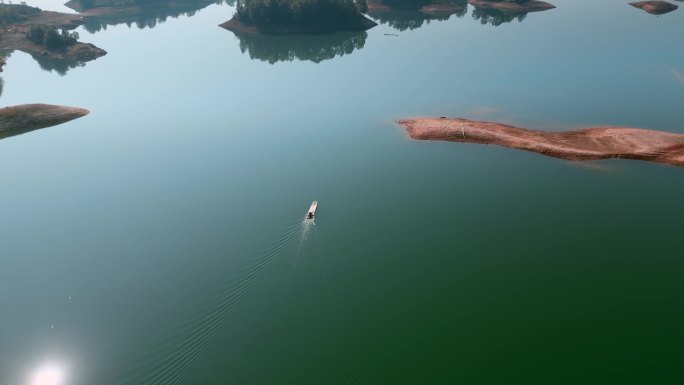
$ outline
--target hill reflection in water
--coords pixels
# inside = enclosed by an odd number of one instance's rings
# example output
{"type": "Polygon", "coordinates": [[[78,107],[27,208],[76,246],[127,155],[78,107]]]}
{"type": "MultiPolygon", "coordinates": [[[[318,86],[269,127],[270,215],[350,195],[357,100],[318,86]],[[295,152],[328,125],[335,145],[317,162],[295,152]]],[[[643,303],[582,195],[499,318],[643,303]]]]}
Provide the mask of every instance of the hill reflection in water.
{"type": "Polygon", "coordinates": [[[369,2],[369,8],[368,15],[380,24],[385,24],[399,31],[412,30],[420,28],[434,20],[439,21],[445,21],[450,19],[453,14],[460,18],[467,14],[467,2],[463,0],[445,1],[419,0],[385,0],[376,2],[369,2]]]}
{"type": "Polygon", "coordinates": [[[226,4],[230,6],[235,5],[235,0],[184,0],[170,3],[158,2],[142,3],[138,5],[132,6],[113,7],[101,8],[102,12],[92,12],[95,14],[84,17],[84,28],[89,32],[94,33],[102,30],[106,30],[107,26],[113,26],[121,24],[125,24],[130,27],[134,25],[140,29],[153,28],[158,24],[164,23],[169,18],[177,18],[183,16],[194,16],[194,13],[213,4],[226,4]]]}
{"type": "Polygon", "coordinates": [[[478,20],[483,25],[489,24],[495,26],[497,26],[517,20],[520,22],[524,21],[528,13],[507,13],[497,10],[486,9],[478,8],[474,8],[472,14],[473,19],[478,20]]]}
{"type": "Polygon", "coordinates": [[[338,32],[333,34],[315,35],[302,35],[280,36],[240,33],[234,34],[239,40],[240,50],[244,53],[248,53],[250,58],[268,62],[272,64],[283,61],[291,62],[295,60],[304,61],[309,61],[317,63],[337,57],[347,55],[364,47],[368,34],[364,32],[338,32]]]}

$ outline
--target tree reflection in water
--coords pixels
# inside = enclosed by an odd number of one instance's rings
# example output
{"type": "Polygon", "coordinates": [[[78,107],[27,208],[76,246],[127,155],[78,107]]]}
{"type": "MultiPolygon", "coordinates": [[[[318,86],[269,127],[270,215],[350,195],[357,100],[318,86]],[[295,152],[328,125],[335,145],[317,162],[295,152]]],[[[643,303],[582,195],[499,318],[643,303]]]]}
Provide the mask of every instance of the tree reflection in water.
{"type": "Polygon", "coordinates": [[[240,50],[249,54],[249,58],[268,62],[272,64],[282,61],[311,61],[316,63],[349,54],[364,47],[368,34],[364,32],[338,32],[333,34],[313,35],[276,36],[257,34],[235,33],[239,40],[240,50]]]}
{"type": "MultiPolygon", "coordinates": [[[[168,2],[153,0],[138,3],[132,6],[110,7],[102,8],[102,13],[84,17],[84,28],[89,32],[94,33],[102,30],[106,30],[107,26],[112,26],[120,24],[125,24],[130,27],[134,25],[140,29],[153,28],[158,24],[164,23],[169,18],[177,18],[183,16],[193,16],[198,11],[212,4],[221,4],[234,5],[236,0],[183,0],[168,2]]],[[[92,10],[95,8],[81,7],[73,7],[79,11],[87,11],[92,10]]]]}
{"type": "Polygon", "coordinates": [[[460,18],[467,14],[467,0],[461,0],[380,0],[378,1],[369,1],[369,8],[368,15],[379,23],[387,25],[400,31],[411,30],[417,29],[433,20],[442,21],[447,21],[453,14],[460,18]]]}
{"type": "Polygon", "coordinates": [[[482,25],[489,24],[496,26],[516,20],[520,22],[524,21],[527,16],[527,13],[518,13],[514,14],[506,13],[498,10],[494,10],[474,8],[472,16],[475,20],[479,20],[482,25]]]}

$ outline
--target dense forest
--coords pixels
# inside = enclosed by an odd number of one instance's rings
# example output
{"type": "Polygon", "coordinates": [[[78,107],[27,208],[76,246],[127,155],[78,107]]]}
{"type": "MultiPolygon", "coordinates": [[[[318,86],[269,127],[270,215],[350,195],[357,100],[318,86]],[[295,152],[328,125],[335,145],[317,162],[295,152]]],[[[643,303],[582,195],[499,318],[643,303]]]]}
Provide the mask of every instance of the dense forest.
{"type": "Polygon", "coordinates": [[[26,33],[27,38],[34,43],[41,46],[45,46],[46,48],[56,50],[65,48],[76,43],[77,43],[79,36],[77,32],[68,32],[65,28],[60,31],[56,28],[39,25],[32,25],[26,33]]]}
{"type": "Polygon", "coordinates": [[[0,25],[4,26],[10,24],[21,22],[27,20],[31,16],[36,15],[42,11],[38,8],[29,6],[23,3],[19,4],[0,4],[0,25]]]}
{"type": "Polygon", "coordinates": [[[265,27],[274,26],[307,26],[329,24],[334,25],[359,23],[360,28],[362,24],[363,14],[367,11],[366,0],[238,0],[236,17],[239,21],[246,24],[265,27]]]}

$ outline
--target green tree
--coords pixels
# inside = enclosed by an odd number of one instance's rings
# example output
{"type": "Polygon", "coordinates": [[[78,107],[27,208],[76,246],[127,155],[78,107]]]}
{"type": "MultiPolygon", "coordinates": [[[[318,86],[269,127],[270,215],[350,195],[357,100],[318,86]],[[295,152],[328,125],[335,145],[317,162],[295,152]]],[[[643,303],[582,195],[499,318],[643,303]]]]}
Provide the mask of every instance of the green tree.
{"type": "Polygon", "coordinates": [[[27,38],[36,44],[44,46],[50,49],[62,49],[76,43],[79,37],[78,33],[76,32],[69,33],[66,29],[62,29],[61,32],[56,28],[39,25],[35,25],[30,27],[27,33],[27,38]]]}

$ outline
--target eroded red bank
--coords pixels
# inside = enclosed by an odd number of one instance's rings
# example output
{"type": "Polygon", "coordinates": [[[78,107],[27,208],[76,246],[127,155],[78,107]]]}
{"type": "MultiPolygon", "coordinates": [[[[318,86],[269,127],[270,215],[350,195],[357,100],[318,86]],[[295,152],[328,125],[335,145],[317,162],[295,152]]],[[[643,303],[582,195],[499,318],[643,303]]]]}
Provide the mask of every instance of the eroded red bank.
{"type": "Polygon", "coordinates": [[[413,139],[490,144],[538,153],[553,157],[579,161],[618,158],[651,161],[684,167],[684,135],[651,130],[621,127],[602,127],[560,132],[548,132],[516,127],[499,123],[453,118],[417,118],[398,121],[413,139]]]}

